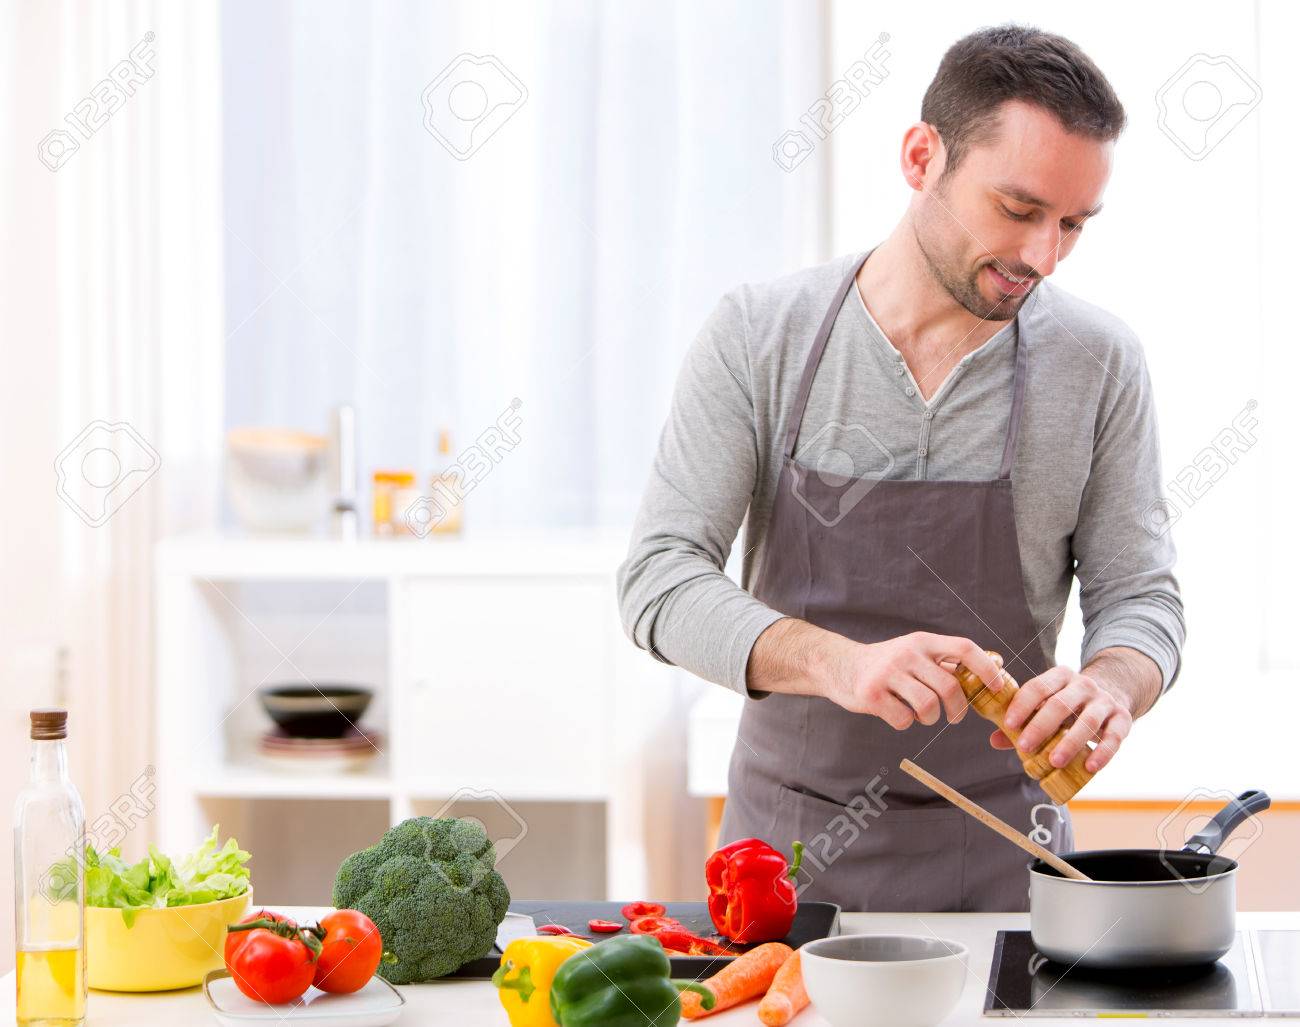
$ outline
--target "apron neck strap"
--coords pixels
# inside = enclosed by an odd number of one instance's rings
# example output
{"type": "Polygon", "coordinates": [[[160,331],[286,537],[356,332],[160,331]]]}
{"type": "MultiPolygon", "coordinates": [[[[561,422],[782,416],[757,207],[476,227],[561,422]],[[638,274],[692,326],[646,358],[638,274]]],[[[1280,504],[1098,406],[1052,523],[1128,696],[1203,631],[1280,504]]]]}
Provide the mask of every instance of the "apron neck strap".
{"type": "Polygon", "coordinates": [[[1016,323],[1016,352],[1012,403],[1003,454],[998,477],[1004,480],[1010,478],[1016,452],[1021,423],[1027,372],[1028,348],[1023,318],[1017,310],[1016,323]]]}
{"type": "Polygon", "coordinates": [[[854,286],[856,277],[873,250],[867,252],[851,269],[839,287],[820,325],[804,367],[796,400],[791,413],[786,435],[784,452],[787,458],[793,459],[795,447],[816,372],[828,342],[830,333],[850,289],[854,286]]]}
{"type": "MultiPolygon", "coordinates": [[[[831,331],[850,289],[854,287],[857,275],[875,248],[854,264],[839,287],[819,327],[804,367],[795,403],[792,409],[786,435],[784,451],[786,458],[793,459],[798,436],[817,369],[828,342],[831,331]]],[[[1016,353],[1012,403],[1004,449],[998,475],[999,479],[1009,479],[1016,452],[1021,422],[1027,373],[1028,347],[1021,310],[1016,313],[1016,353]]]]}

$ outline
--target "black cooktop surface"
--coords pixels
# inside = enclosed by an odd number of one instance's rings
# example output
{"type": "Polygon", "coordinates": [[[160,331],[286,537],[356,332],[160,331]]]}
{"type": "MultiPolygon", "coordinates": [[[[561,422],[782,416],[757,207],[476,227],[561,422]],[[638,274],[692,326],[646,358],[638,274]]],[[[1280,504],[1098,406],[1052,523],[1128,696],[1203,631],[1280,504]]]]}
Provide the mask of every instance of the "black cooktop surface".
{"type": "Polygon", "coordinates": [[[984,1010],[986,1016],[1045,1017],[1086,1016],[1244,1017],[1262,1015],[1300,1017],[1300,930],[1239,931],[1231,951],[1211,966],[1098,971],[1052,963],[1034,949],[1029,931],[998,931],[984,1010]]]}

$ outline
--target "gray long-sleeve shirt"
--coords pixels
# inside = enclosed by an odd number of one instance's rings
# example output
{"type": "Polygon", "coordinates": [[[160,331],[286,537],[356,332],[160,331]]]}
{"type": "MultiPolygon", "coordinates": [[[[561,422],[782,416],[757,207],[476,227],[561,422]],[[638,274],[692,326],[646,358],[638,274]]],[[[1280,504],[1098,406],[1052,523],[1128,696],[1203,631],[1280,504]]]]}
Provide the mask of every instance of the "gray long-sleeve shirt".
{"type": "MultiPolygon", "coordinates": [[[[751,582],[764,556],[767,528],[781,469],[782,443],[812,339],[838,286],[860,253],[763,284],[742,286],[724,296],[699,333],[684,363],[618,583],[622,622],[635,643],[661,659],[745,694],[748,656],[759,634],[781,616],[726,576],[723,569],[743,521],[742,586],[751,582]]],[[[1185,631],[1171,539],[1153,512],[1162,497],[1159,448],[1151,387],[1139,341],[1121,320],[1044,281],[1021,310],[1030,356],[1022,427],[1013,472],[1013,499],[1027,602],[1047,653],[1054,653],[1073,574],[1079,577],[1085,630],[1081,666],[1103,648],[1123,645],[1145,653],[1159,666],[1166,688],[1176,676],[1185,631]]],[[[1006,434],[1018,331],[1013,321],[962,361],[927,404],[901,357],[872,319],[855,287],[844,303],[815,376],[795,455],[797,462],[824,472],[906,479],[985,479],[997,476],[1006,434]]]]}

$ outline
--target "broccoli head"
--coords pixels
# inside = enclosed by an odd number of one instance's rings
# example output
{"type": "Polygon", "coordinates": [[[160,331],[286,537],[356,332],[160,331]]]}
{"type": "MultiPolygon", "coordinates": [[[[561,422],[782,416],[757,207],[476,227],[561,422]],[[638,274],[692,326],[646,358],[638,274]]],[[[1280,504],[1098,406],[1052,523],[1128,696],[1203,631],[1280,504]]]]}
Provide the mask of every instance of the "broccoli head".
{"type": "Polygon", "coordinates": [[[386,949],[397,959],[381,962],[378,972],[393,984],[409,984],[445,976],[492,950],[498,926],[504,919],[510,899],[506,885],[495,869],[495,850],[482,825],[472,819],[416,817],[389,829],[377,844],[345,858],[339,869],[333,889],[333,905],[363,911],[378,927],[386,949]]]}

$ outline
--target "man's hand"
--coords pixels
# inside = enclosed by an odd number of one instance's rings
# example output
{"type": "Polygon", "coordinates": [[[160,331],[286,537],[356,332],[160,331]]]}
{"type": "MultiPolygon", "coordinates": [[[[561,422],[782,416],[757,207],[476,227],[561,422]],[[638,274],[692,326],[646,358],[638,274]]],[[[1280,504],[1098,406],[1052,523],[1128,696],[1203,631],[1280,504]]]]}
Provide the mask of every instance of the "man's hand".
{"type": "Polygon", "coordinates": [[[1000,667],[970,639],[919,632],[874,644],[863,644],[789,617],[773,624],[759,637],[751,653],[747,676],[750,689],[825,696],[851,712],[874,714],[900,732],[918,721],[929,726],[937,722],[942,712],[952,724],[961,720],[969,705],[955,676],[940,663],[964,663],[994,691],[1001,687],[1000,667]]]}
{"type": "MultiPolygon", "coordinates": [[[[1007,710],[1004,722],[1011,729],[1022,728],[1018,747],[1025,752],[1035,752],[1063,726],[1068,727],[1063,739],[1052,751],[1050,761],[1054,767],[1064,766],[1091,742],[1097,742],[1085,763],[1085,769],[1094,774],[1108,764],[1130,731],[1135,718],[1148,710],[1160,693],[1162,678],[1154,662],[1135,650],[1119,647],[1103,650],[1081,673],[1059,665],[1023,684],[1007,710]]],[[[1013,747],[1006,735],[999,729],[989,738],[995,748],[1008,749],[1013,747]]]]}

